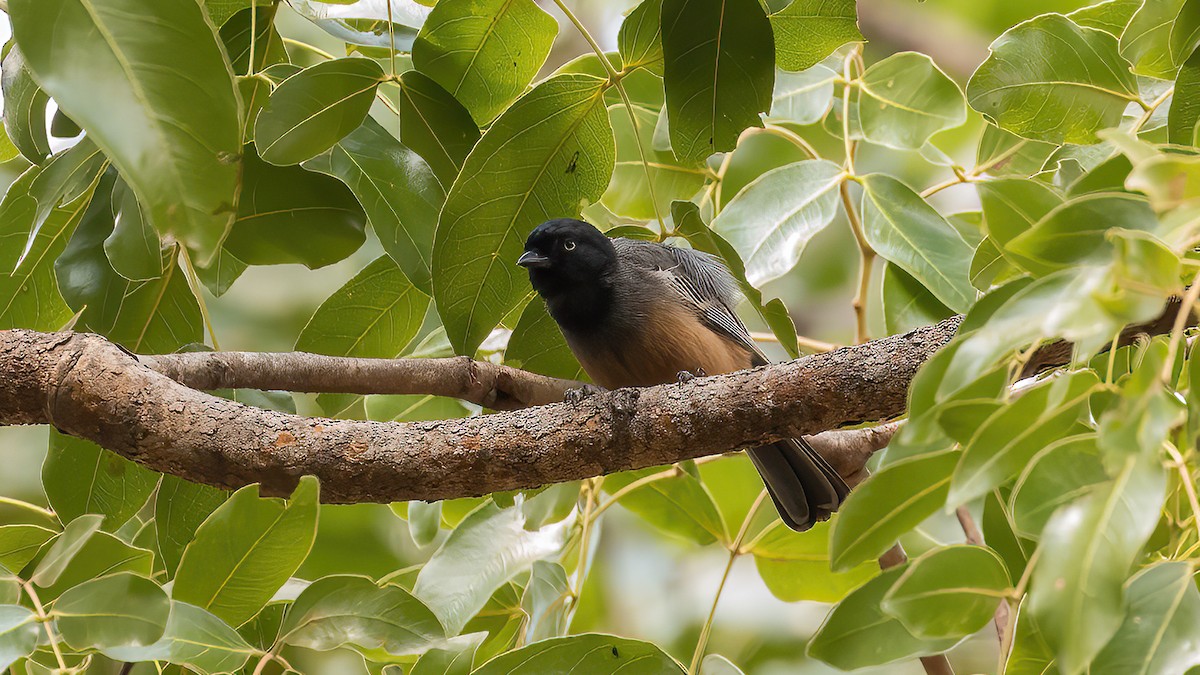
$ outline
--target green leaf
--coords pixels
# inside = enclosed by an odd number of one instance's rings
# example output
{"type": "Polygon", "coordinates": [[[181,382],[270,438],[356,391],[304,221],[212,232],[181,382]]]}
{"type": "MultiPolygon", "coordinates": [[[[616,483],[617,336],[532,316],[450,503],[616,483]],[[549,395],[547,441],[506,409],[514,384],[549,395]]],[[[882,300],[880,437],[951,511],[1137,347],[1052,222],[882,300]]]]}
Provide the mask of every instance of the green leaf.
{"type": "Polygon", "coordinates": [[[104,242],[112,232],[114,227],[110,202],[111,183],[108,175],[100,184],[94,197],[66,248],[54,264],[61,294],[70,307],[81,314],[77,329],[85,329],[98,333],[136,353],[171,353],[187,343],[202,342],[202,319],[198,305],[181,271],[174,261],[174,246],[164,252],[164,272],[161,278],[144,282],[132,282],[122,277],[113,269],[103,248],[104,242]]]}
{"type": "Polygon", "coordinates": [[[42,470],[42,483],[50,505],[61,519],[70,520],[87,513],[104,515],[104,530],[115,531],[138,512],[148,499],[159,481],[159,474],[87,441],[65,435],[55,430],[51,430],[49,448],[42,470]]]}
{"type": "Polygon", "coordinates": [[[524,631],[523,642],[528,643],[564,636],[568,631],[568,603],[564,601],[571,591],[565,570],[559,563],[539,560],[534,562],[531,568],[530,578],[522,595],[521,606],[528,618],[524,631]]]}
{"type": "Polygon", "coordinates": [[[48,586],[55,583],[74,558],[100,528],[104,516],[90,514],[75,518],[66,524],[62,532],[55,539],[38,564],[34,569],[30,580],[40,586],[48,586]]]}
{"type": "Polygon", "coordinates": [[[925,286],[897,266],[889,263],[884,268],[882,287],[883,308],[886,330],[889,335],[902,333],[924,326],[931,325],[953,315],[953,311],[940,302],[925,286]]]}
{"type": "Polygon", "coordinates": [[[1060,508],[1049,520],[1043,533],[1038,562],[1033,572],[1030,596],[1030,609],[1056,654],[1060,670],[1067,675],[1082,672],[1119,628],[1124,616],[1123,584],[1144,543],[1159,520],[1159,511],[1165,495],[1166,478],[1157,458],[1129,455],[1112,483],[1060,508]]]}
{"type": "Polygon", "coordinates": [[[35,557],[40,547],[57,534],[52,530],[35,525],[23,524],[12,524],[8,525],[0,525],[0,566],[12,570],[22,570],[30,560],[35,557]]]}
{"type": "Polygon", "coordinates": [[[104,650],[105,655],[115,660],[129,662],[162,661],[209,673],[224,672],[236,672],[243,667],[251,656],[259,654],[236,631],[211,613],[187,603],[172,601],[164,632],[161,638],[154,643],[141,647],[129,646],[111,647],[104,650]]]}
{"type": "Polygon", "coordinates": [[[786,602],[805,600],[831,603],[839,601],[855,588],[878,574],[878,566],[873,563],[865,563],[841,572],[833,572],[830,565],[829,542],[829,523],[817,523],[810,532],[800,533],[793,532],[776,519],[756,537],[749,551],[754,556],[757,571],[764,583],[774,596],[786,602]]]}
{"type": "Polygon", "coordinates": [[[1116,675],[1126,673],[1156,673],[1185,672],[1200,663],[1200,645],[1195,637],[1200,633],[1200,596],[1193,578],[1196,569],[1188,562],[1160,562],[1141,571],[1129,580],[1125,592],[1127,607],[1124,621],[1113,637],[1092,663],[1089,672],[1094,675],[1116,675]]]}
{"type": "Polygon", "coordinates": [[[1098,130],[1117,126],[1128,103],[1137,100],[1137,86],[1128,64],[1118,53],[1116,37],[1099,30],[1080,27],[1062,15],[1046,14],[1020,24],[1004,33],[991,45],[989,58],[975,71],[966,88],[969,104],[993,124],[1026,138],[1054,143],[1095,143],[1098,130]]]}
{"type": "Polygon", "coordinates": [[[842,670],[852,670],[868,666],[881,665],[916,656],[943,652],[955,644],[958,639],[922,640],[911,635],[898,620],[883,613],[879,604],[906,570],[905,566],[887,570],[858,588],[833,608],[808,645],[807,655],[842,670]]]}
{"type": "Polygon", "coordinates": [[[400,141],[425,159],[442,185],[448,189],[460,171],[467,156],[480,137],[480,131],[466,108],[434,80],[417,70],[411,70],[400,75],[398,93],[395,98],[401,122],[400,141]]]}
{"type": "Polygon", "coordinates": [[[1169,80],[1174,78],[1180,66],[1192,52],[1200,35],[1200,3],[1193,0],[1162,0],[1143,3],[1120,36],[1120,53],[1133,63],[1133,72],[1145,76],[1169,80]]]}
{"type": "Polygon", "coordinates": [[[770,109],[774,75],[774,61],[772,57],[772,25],[756,0],[663,0],[662,15],[672,19],[663,26],[664,76],[671,145],[676,156],[682,159],[703,159],[714,153],[732,150],[744,128],[762,126],[760,114],[770,109]]]}
{"type": "Polygon", "coordinates": [[[643,68],[661,76],[663,68],[663,51],[661,37],[662,33],[661,26],[662,0],[642,0],[626,17],[622,23],[618,35],[618,47],[625,69],[643,68]]]}
{"type": "Polygon", "coordinates": [[[476,670],[472,675],[513,675],[520,673],[578,672],[593,675],[657,675],[683,674],[685,670],[667,654],[651,643],[601,634],[581,634],[541,641],[503,654],[489,661],[476,670]]]}
{"type": "Polygon", "coordinates": [[[702,661],[700,672],[701,675],[744,675],[743,671],[725,657],[717,654],[707,654],[702,661]]]}
{"type": "Polygon", "coordinates": [[[208,516],[229,498],[229,493],[223,490],[185,480],[176,476],[164,475],[156,493],[154,516],[158,547],[163,564],[169,576],[174,576],[186,547],[195,537],[198,529],[208,516]]]}
{"type": "MultiPolygon", "coordinates": [[[[1175,209],[1200,197],[1200,157],[1172,154],[1159,154],[1140,162],[1123,178],[1121,186],[1144,193],[1149,199],[1151,207],[1159,214],[1175,209]]],[[[1129,161],[1122,156],[1118,158],[1129,167],[1129,161]]]]}
{"type": "Polygon", "coordinates": [[[161,277],[164,271],[162,243],[156,231],[150,226],[134,194],[123,181],[119,180],[114,184],[111,204],[114,221],[114,231],[104,240],[104,250],[114,270],[124,278],[133,281],[145,281],[161,277]]]}
{"type": "Polygon", "coordinates": [[[1024,538],[1019,534],[1007,507],[1002,489],[997,489],[988,494],[985,498],[980,528],[987,545],[999,554],[1005,565],[1010,579],[1020,579],[1027,569],[1031,555],[1037,546],[1035,541],[1024,538]]]}
{"type": "Polygon", "coordinates": [[[1195,129],[1200,119],[1200,51],[1194,51],[1181,66],[1175,85],[1168,116],[1168,138],[1171,143],[1186,145],[1196,145],[1195,129]]]}
{"type": "Polygon", "coordinates": [[[957,231],[931,206],[909,187],[892,177],[882,174],[871,174],[861,178],[864,187],[863,206],[863,228],[866,239],[879,255],[902,269],[920,282],[944,304],[957,312],[965,311],[973,302],[975,293],[969,282],[969,266],[973,250],[957,231]]]}
{"type": "Polygon", "coordinates": [[[1094,193],[1071,199],[1047,214],[1032,227],[1006,244],[1006,249],[1018,255],[1024,267],[1039,275],[1089,262],[1105,262],[1111,259],[1115,244],[1108,235],[1109,227],[1117,226],[1130,230],[1153,231],[1159,223],[1146,199],[1138,195],[1123,193],[1094,193]]]}
{"type": "Polygon", "coordinates": [[[222,250],[242,262],[253,265],[300,263],[312,270],[342,260],[360,248],[365,239],[366,215],[351,190],[335,178],[292,166],[274,166],[259,159],[247,145],[243,160],[243,190],[236,219],[222,250]]]}
{"type": "Polygon", "coordinates": [[[376,48],[376,53],[385,56],[392,50],[411,53],[418,29],[425,20],[430,10],[424,5],[433,3],[420,3],[411,1],[386,3],[370,0],[289,0],[289,6],[302,16],[330,35],[350,45],[376,48]]]}
{"type": "Polygon", "coordinates": [[[776,74],[771,106],[768,117],[772,119],[781,120],[803,125],[812,124],[821,120],[829,110],[833,102],[834,82],[837,76],[835,72],[824,65],[819,64],[809,69],[799,72],[777,70],[776,74]]]}
{"type": "Polygon", "coordinates": [[[20,47],[14,43],[4,57],[0,70],[0,89],[3,93],[3,121],[8,137],[25,158],[35,164],[41,164],[50,153],[49,141],[46,131],[46,118],[48,98],[31,76],[20,47]]]}
{"type": "Polygon", "coordinates": [[[635,219],[654,220],[660,214],[668,214],[672,201],[690,199],[703,187],[706,177],[703,161],[678,161],[670,151],[656,150],[653,146],[653,135],[659,114],[655,111],[640,107],[633,107],[633,114],[636,121],[636,133],[627,109],[624,105],[609,106],[610,121],[616,138],[616,162],[610,183],[601,201],[613,213],[635,219]],[[653,188],[646,182],[648,170],[653,188]],[[646,164],[641,161],[644,153],[646,164]],[[643,148],[639,153],[638,144],[643,148]],[[652,193],[657,202],[651,199],[652,193]]]}
{"type": "Polygon", "coordinates": [[[471,152],[442,209],[434,242],[433,259],[434,297],[451,343],[459,354],[472,354],[494,326],[530,292],[526,272],[515,265],[528,232],[543,220],[577,214],[583,202],[597,201],[608,184],[614,161],[612,134],[603,97],[605,82],[587,75],[554,75],[531,90],[496,120],[471,152]]]}
{"type": "Polygon", "coordinates": [[[733,246],[745,264],[747,281],[756,286],[784,275],[795,266],[809,240],[831,222],[838,209],[838,189],[844,178],[841,167],[827,160],[805,160],[765,172],[739,192],[725,207],[713,222],[712,228],[733,246]]]}
{"type": "Polygon", "coordinates": [[[1020,178],[1003,178],[981,182],[976,184],[984,215],[989,238],[999,247],[1000,253],[1017,264],[1021,263],[1021,258],[1005,248],[1008,242],[1027,231],[1054,209],[1063,203],[1063,198],[1057,191],[1041,182],[1020,178]]]}
{"type": "Polygon", "coordinates": [[[208,610],[229,624],[239,625],[257,613],[300,565],[310,550],[316,534],[318,486],[315,478],[305,476],[286,504],[279,500],[259,498],[257,484],[240,489],[205,520],[184,552],[175,577],[173,598],[208,610]]]}
{"type": "Polygon", "coordinates": [[[532,565],[534,561],[550,557],[560,551],[565,540],[566,530],[564,526],[551,526],[535,531],[524,529],[525,517],[519,507],[501,509],[490,501],[474,511],[460,523],[418,574],[412,594],[424,602],[438,617],[450,635],[458,634],[466,624],[487,602],[495,590],[532,565]]]}
{"type": "MultiPolygon", "coordinates": [[[[149,577],[153,570],[153,553],[149,550],[132,546],[111,534],[96,531],[67,563],[60,575],[53,583],[40,584],[39,595],[43,602],[53,601],[66,591],[98,577],[124,572],[128,572],[140,577],[149,577]]],[[[42,561],[50,558],[55,548],[52,543],[42,560],[36,559],[29,564],[40,567],[42,561]]]]}
{"type": "MultiPolygon", "coordinates": [[[[702,545],[730,539],[725,524],[712,498],[696,475],[681,465],[676,475],[655,480],[635,489],[621,497],[620,504],[664,532],[690,540],[702,545]]],[[[611,474],[604,480],[604,490],[611,494],[647,476],[669,470],[669,467],[651,467],[646,469],[611,474]]]]}
{"type": "Polygon", "coordinates": [[[1096,437],[1093,433],[1064,438],[1046,447],[1031,459],[1014,486],[1011,498],[1014,523],[1020,531],[1033,536],[1039,535],[1053,512],[1062,505],[1077,500],[1109,480],[1100,458],[1096,437]]]}
{"type": "Polygon", "coordinates": [[[1059,671],[1055,664],[1054,652],[1046,642],[1046,638],[1036,622],[1032,613],[1029,609],[1029,601],[1027,597],[1018,611],[1011,651],[1007,660],[1004,675],[1059,675],[1059,671]]]}
{"type": "Polygon", "coordinates": [[[79,124],[113,162],[137,196],[154,228],[184,242],[202,264],[214,256],[232,220],[238,172],[236,158],[241,152],[238,99],[230,69],[202,8],[196,3],[160,2],[156,0],[113,0],[97,7],[89,0],[17,0],[11,4],[14,34],[37,80],[69,117],[79,124]],[[146,31],[146,25],[170,26],[172,30],[146,31]]]}
{"type": "Polygon", "coordinates": [[[381,67],[373,60],[362,58],[344,58],[321,62],[308,68],[287,79],[273,91],[266,106],[258,115],[254,128],[255,144],[261,159],[276,165],[291,165],[314,157],[328,150],[362,123],[370,108],[379,84],[384,77],[381,67]]]}
{"type": "Polygon", "coordinates": [[[449,0],[437,4],[421,28],[412,50],[415,67],[433,79],[465,105],[480,126],[490,122],[506,109],[526,88],[540,69],[549,53],[558,29],[557,22],[532,0],[449,0]]]}
{"type": "Polygon", "coordinates": [[[229,19],[243,10],[255,5],[266,5],[271,0],[204,0],[203,5],[215,26],[221,28],[229,19]]]}
{"type": "Polygon", "coordinates": [[[409,530],[415,544],[420,547],[425,547],[432,543],[440,532],[441,510],[441,502],[427,502],[413,501],[408,504],[407,519],[409,523],[409,530]]]}
{"type": "Polygon", "coordinates": [[[900,149],[919,149],[937,132],[962,125],[966,120],[966,105],[958,86],[926,55],[914,52],[901,52],[870,66],[861,76],[857,103],[859,119],[865,138],[869,141],[900,149]]]}
{"type": "Polygon", "coordinates": [[[5,604],[0,606],[0,669],[6,669],[15,662],[32,654],[37,647],[41,633],[36,616],[30,609],[16,605],[5,604]]]}
{"type": "Polygon", "coordinates": [[[913,560],[882,599],[881,606],[884,612],[897,618],[913,636],[926,639],[958,638],[973,634],[991,621],[997,607],[1006,595],[1011,584],[1005,565],[996,553],[986,547],[974,545],[955,545],[935,549],[913,560]]]}
{"type": "Polygon", "coordinates": [[[476,651],[480,645],[478,641],[466,644],[462,649],[432,649],[421,655],[407,675],[470,675],[472,664],[476,651]]]}
{"type": "Polygon", "coordinates": [[[371,225],[386,251],[409,279],[421,292],[427,294],[431,292],[430,260],[438,213],[445,199],[445,193],[425,162],[412,151],[402,145],[376,122],[368,117],[363,125],[342,140],[327,153],[304,163],[306,169],[337,177],[348,186],[366,210],[371,225]]]}
{"type": "Polygon", "coordinates": [[[953,477],[947,501],[947,506],[958,506],[983,495],[1006,481],[1027,465],[1039,450],[1058,440],[1074,426],[1075,422],[1085,411],[1089,397],[1100,381],[1094,371],[1086,370],[1063,376],[1029,390],[988,417],[965,447],[953,477]]]}
{"type": "Polygon", "coordinates": [[[74,649],[101,648],[150,645],[163,636],[170,610],[170,600],[164,590],[151,580],[128,573],[120,573],[86,582],[63,593],[54,604],[53,615],[64,640],[74,649]]]}
{"type": "Polygon", "coordinates": [[[863,562],[877,558],[894,544],[898,536],[910,530],[936,511],[944,504],[954,466],[958,460],[959,452],[948,450],[909,457],[888,465],[855,489],[840,509],[832,531],[830,544],[833,570],[843,571],[863,562]]]}
{"type": "Polygon", "coordinates": [[[981,167],[987,167],[986,174],[993,176],[1015,176],[1024,178],[1040,172],[1050,155],[1058,149],[1057,145],[1023,138],[991,124],[986,124],[977,147],[976,164],[981,167]]]}
{"type": "MultiPolygon", "coordinates": [[[[224,24],[216,23],[220,27],[219,36],[224,46],[235,74],[248,75],[259,73],[272,65],[289,62],[289,57],[281,37],[274,24],[278,6],[261,1],[256,4],[268,6],[255,7],[253,17],[247,0],[245,8],[224,24]],[[253,35],[254,63],[250,63],[252,24],[256,31],[253,35]]],[[[253,104],[244,98],[245,110],[250,110],[253,104]]],[[[206,7],[212,12],[212,2],[206,0],[206,7]]],[[[246,124],[251,125],[254,120],[248,120],[246,124]]]]}
{"type": "Polygon", "coordinates": [[[527,304],[511,334],[505,353],[505,363],[529,371],[553,377],[575,380],[584,380],[586,375],[567,344],[557,324],[548,313],[544,303],[536,299],[527,304]]]}
{"type": "Polygon", "coordinates": [[[859,31],[855,0],[793,0],[788,6],[769,16],[774,35],[776,61],[780,68],[792,71],[805,70],[819,63],[844,44],[851,42],[863,42],[864,38],[859,31]]]}
{"type": "Polygon", "coordinates": [[[1106,0],[1068,13],[1067,17],[1081,26],[1102,30],[1119,38],[1134,14],[1142,4],[1142,0],[1106,0]]]}
{"type": "Polygon", "coordinates": [[[281,630],[281,641],[285,644],[323,651],[350,644],[369,650],[381,649],[392,655],[420,653],[444,637],[443,628],[432,611],[407,591],[395,585],[376,586],[369,578],[356,576],[329,576],[315,581],[299,595],[289,610],[281,630]]]}

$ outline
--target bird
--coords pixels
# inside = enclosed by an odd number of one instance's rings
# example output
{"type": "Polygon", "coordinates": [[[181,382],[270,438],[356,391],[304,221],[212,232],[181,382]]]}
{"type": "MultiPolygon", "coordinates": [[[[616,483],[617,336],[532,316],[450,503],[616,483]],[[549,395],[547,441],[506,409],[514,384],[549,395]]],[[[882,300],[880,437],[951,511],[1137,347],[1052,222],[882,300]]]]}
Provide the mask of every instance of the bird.
{"type": "MultiPolygon", "coordinates": [[[[671,383],[694,375],[718,375],[770,363],[733,310],[741,298],[736,281],[720,259],[707,253],[657,242],[609,237],[590,224],[570,217],[543,222],[529,234],[517,264],[527,269],[533,289],[540,295],[574,355],[593,382],[605,388],[642,387],[671,383]]],[[[786,440],[747,450],[784,524],[801,532],[830,517],[850,492],[838,473],[802,438],[786,440]]]]}

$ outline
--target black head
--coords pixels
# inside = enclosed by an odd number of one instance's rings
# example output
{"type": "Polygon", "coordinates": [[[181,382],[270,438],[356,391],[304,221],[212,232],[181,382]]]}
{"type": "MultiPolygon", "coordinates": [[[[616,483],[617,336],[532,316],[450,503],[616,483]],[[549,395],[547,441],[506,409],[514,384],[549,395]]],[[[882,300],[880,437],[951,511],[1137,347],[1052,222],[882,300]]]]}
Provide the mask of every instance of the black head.
{"type": "Polygon", "coordinates": [[[525,245],[525,251],[516,263],[528,269],[532,285],[546,301],[551,313],[558,322],[565,326],[588,317],[599,319],[606,310],[610,295],[609,276],[617,267],[617,255],[611,240],[592,225],[576,219],[556,219],[541,224],[530,233],[525,245]]]}

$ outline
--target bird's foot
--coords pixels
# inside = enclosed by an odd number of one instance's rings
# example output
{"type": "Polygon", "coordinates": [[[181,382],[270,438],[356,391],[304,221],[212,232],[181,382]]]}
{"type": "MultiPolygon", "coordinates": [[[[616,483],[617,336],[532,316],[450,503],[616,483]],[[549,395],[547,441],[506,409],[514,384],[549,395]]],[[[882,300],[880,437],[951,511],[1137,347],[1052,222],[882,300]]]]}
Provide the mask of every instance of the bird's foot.
{"type": "Polygon", "coordinates": [[[684,384],[698,377],[705,377],[706,375],[705,371],[701,368],[697,368],[694,372],[685,370],[677,372],[677,382],[680,384],[684,384]]]}
{"type": "Polygon", "coordinates": [[[571,405],[576,405],[588,398],[594,395],[602,393],[606,390],[602,388],[591,384],[585,384],[578,388],[568,389],[564,394],[564,402],[571,405]]]}

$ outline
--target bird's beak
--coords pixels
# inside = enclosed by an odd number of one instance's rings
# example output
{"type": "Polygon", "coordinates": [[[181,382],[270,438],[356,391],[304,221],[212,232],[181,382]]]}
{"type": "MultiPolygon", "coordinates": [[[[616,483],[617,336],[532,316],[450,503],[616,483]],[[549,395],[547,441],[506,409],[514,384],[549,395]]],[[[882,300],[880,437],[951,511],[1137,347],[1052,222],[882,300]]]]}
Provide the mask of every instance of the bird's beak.
{"type": "Polygon", "coordinates": [[[523,267],[531,269],[536,268],[544,268],[549,266],[550,262],[549,258],[535,251],[527,250],[521,255],[516,264],[523,267]]]}

